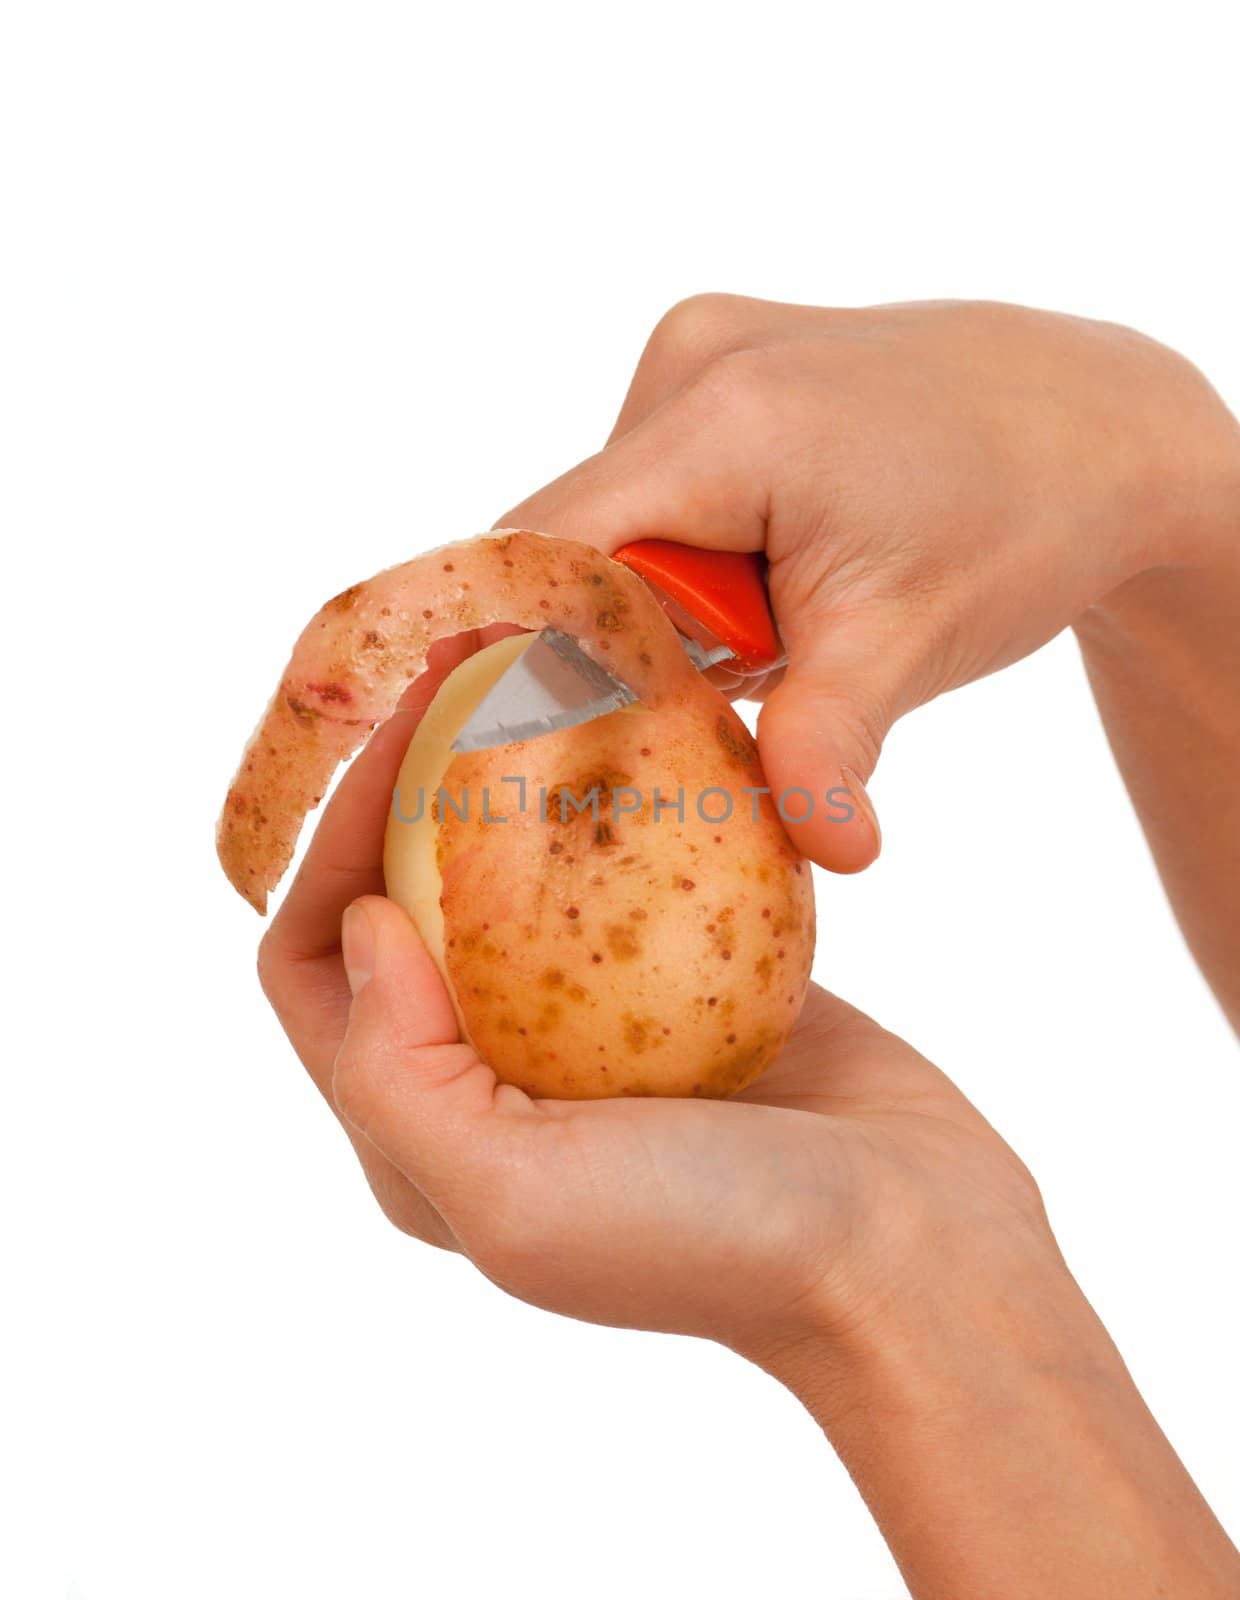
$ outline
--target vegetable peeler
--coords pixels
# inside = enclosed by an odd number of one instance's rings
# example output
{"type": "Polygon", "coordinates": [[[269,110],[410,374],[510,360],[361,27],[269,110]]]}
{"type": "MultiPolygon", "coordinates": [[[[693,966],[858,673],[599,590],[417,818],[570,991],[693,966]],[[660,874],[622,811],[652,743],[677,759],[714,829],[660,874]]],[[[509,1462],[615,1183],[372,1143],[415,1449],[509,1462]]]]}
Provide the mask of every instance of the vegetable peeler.
{"type": "MultiPolygon", "coordinates": [[[[722,664],[741,679],[761,676],[783,664],[784,657],[767,592],[765,557],[759,552],[721,552],[652,538],[631,543],[616,552],[614,558],[644,579],[677,629],[688,656],[701,672],[722,664]]],[[[515,742],[589,721],[634,702],[638,697],[625,682],[588,657],[571,636],[547,627],[500,678],[473,711],[452,745],[456,751],[472,751],[515,742]]]]}

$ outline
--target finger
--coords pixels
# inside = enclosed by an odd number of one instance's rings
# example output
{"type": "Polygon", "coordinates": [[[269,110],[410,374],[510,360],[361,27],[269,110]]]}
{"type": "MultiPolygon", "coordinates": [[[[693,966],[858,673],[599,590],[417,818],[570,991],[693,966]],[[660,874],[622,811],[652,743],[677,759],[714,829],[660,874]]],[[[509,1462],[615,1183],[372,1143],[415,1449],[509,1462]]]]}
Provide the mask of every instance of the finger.
{"type": "MultiPolygon", "coordinates": [[[[351,998],[341,955],[338,949],[329,955],[300,959],[289,953],[259,964],[263,986],[296,1052],[333,1112],[337,1110],[331,1094],[332,1066],[346,1031],[351,998]]],[[[456,1249],[456,1243],[442,1218],[409,1180],[357,1130],[345,1124],[344,1130],[357,1155],[370,1188],[388,1219],[405,1233],[442,1248],[456,1249]]]]}
{"type": "MultiPolygon", "coordinates": [[[[510,629],[495,628],[442,641],[433,649],[427,672],[404,695],[396,713],[375,734],[344,777],[323,816],[295,881],[259,950],[259,974],[265,993],[310,1077],[335,1111],[331,1093],[332,1067],[346,1033],[351,999],[340,948],[340,923],[344,908],[360,894],[384,892],[381,851],[395,773],[421,716],[448,671],[477,646],[510,629]]],[[[402,1231],[441,1248],[458,1248],[444,1221],[416,1187],[356,1129],[345,1127],[370,1186],[386,1216],[402,1231]]]]}
{"type": "Polygon", "coordinates": [[[781,683],[767,696],[758,721],[758,742],[764,770],[788,832],[801,851],[823,867],[841,873],[855,873],[872,864],[881,850],[881,829],[867,785],[875,769],[885,736],[898,716],[911,707],[909,655],[892,641],[890,628],[868,613],[814,618],[803,614],[784,630],[790,658],[781,683]]]}
{"type": "Polygon", "coordinates": [[[456,1015],[441,976],[405,911],[390,901],[371,896],[350,907],[343,924],[345,961],[354,995],[346,1034],[334,1066],[331,1094],[342,1117],[395,1165],[452,1226],[454,1208],[490,1185],[498,1185],[533,1126],[541,1120],[537,1104],[515,1088],[499,1085],[494,1074],[460,1038],[456,1015]]]}
{"type": "MultiPolygon", "coordinates": [[[[346,1033],[351,997],[339,948],[327,954],[304,958],[287,949],[274,954],[267,948],[259,969],[263,987],[297,1055],[334,1114],[338,1114],[331,1092],[332,1067],[346,1033]]],[[[457,1249],[456,1241],[436,1210],[406,1177],[356,1129],[344,1123],[344,1131],[354,1149],[368,1183],[385,1216],[401,1231],[440,1248],[457,1249]]]]}
{"type": "Polygon", "coordinates": [[[772,450],[766,441],[775,423],[763,413],[761,397],[725,369],[709,369],[670,401],[605,448],[506,513],[496,527],[525,527],[590,543],[608,554],[639,538],[662,537],[714,549],[754,551],[764,548],[772,450]]]}

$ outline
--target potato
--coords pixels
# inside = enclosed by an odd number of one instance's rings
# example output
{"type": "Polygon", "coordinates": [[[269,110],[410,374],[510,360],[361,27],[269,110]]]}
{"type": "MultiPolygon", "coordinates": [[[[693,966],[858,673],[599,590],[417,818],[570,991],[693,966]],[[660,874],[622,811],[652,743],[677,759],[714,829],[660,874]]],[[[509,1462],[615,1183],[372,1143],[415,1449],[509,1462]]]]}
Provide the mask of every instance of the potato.
{"type": "Polygon", "coordinates": [[[700,680],[655,710],[640,703],[579,727],[482,752],[454,754],[450,744],[470,712],[533,635],[504,639],[467,659],[443,684],[407,750],[387,831],[384,865],[388,894],[408,910],[444,976],[465,1035],[501,1078],[541,1097],[586,1098],[625,1095],[724,1096],[751,1082],[781,1050],[802,1003],[813,950],[814,918],[810,870],[791,843],[764,785],[754,740],[723,697],[700,680]]]}
{"type": "Polygon", "coordinates": [[[578,1097],[630,1094],[725,1095],[753,1079],[779,1051],[800,1008],[814,942],[810,876],[766,795],[755,743],[726,701],[692,666],[669,619],[640,577],[592,546],[523,529],[504,529],[431,550],[341,590],[304,627],[231,782],[217,828],[217,853],[231,884],[262,915],[292,856],[304,819],[321,801],[335,772],[393,712],[407,686],[424,675],[433,644],[504,622],[528,631],[471,656],[442,686],[408,750],[386,842],[386,886],[411,914],[444,974],[464,1032],[502,1078],[543,1096],[578,1097]],[[454,756],[451,739],[490,684],[538,631],[549,625],[575,638],[589,657],[628,684],[638,704],[575,730],[469,756],[454,756]]]}

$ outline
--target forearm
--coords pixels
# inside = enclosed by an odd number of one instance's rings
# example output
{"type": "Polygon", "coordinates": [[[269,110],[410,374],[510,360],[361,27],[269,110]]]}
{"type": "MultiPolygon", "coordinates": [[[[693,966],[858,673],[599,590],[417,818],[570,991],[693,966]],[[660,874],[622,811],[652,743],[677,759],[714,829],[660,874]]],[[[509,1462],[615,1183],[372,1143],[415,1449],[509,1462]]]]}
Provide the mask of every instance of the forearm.
{"type": "Polygon", "coordinates": [[[945,1269],[894,1328],[849,1351],[837,1335],[800,1340],[762,1362],[801,1398],[818,1420],[852,1474],[918,1600],[1136,1600],[1174,1594],[1178,1600],[1230,1600],[1240,1592],[1240,1558],[1141,1400],[1119,1355],[1066,1269],[1051,1252],[989,1282],[969,1261],[945,1269]]]}
{"type": "Polygon", "coordinates": [[[1082,618],[1077,630],[1087,671],[1115,755],[1186,940],[1234,1026],[1240,1031],[1240,491],[1236,494],[1231,525],[1217,544],[1217,554],[1205,564],[1153,570],[1130,582],[1082,618]]]}

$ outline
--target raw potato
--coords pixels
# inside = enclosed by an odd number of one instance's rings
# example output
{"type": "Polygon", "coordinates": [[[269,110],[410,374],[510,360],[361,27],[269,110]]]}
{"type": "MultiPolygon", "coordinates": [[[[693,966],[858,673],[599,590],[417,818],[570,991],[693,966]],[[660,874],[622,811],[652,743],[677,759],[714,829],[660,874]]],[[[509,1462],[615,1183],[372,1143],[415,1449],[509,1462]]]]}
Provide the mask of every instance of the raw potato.
{"type": "Polygon", "coordinates": [[[725,700],[705,684],[655,710],[639,704],[577,728],[482,752],[454,754],[450,743],[475,704],[530,638],[502,640],[468,659],[445,682],[417,730],[401,770],[384,853],[388,893],[409,911],[445,976],[465,1034],[502,1079],[543,1097],[582,1098],[618,1095],[727,1095],[753,1080],[781,1050],[803,1000],[813,948],[814,918],[810,870],[792,846],[769,796],[752,794],[764,782],[753,739],[725,700]],[[675,805],[684,788],[683,820],[675,805]]]}
{"type": "MultiPolygon", "coordinates": [[[[217,849],[230,883],[261,914],[291,859],[304,816],[321,801],[336,769],[395,708],[405,687],[423,674],[433,642],[502,622],[533,631],[557,627],[632,688],[641,704],[578,730],[467,757],[452,757],[444,730],[463,720],[462,704],[481,695],[476,673],[501,670],[503,656],[478,652],[440,694],[409,757],[431,788],[470,789],[475,804],[466,823],[446,809],[443,825],[391,824],[387,864],[389,891],[410,910],[441,962],[469,1037],[503,1077],[543,1095],[582,1096],[622,1093],[726,1094],[753,1078],[779,1051],[801,1005],[814,940],[810,877],[766,796],[754,820],[748,787],[763,784],[753,740],[725,700],[689,663],[674,628],[640,578],[593,547],[524,530],[500,530],[427,553],[346,588],[323,605],[304,628],[229,788],[217,830],[217,849]],[[598,781],[601,813],[538,818],[538,788],[585,793],[598,781]],[[697,796],[713,786],[732,796],[733,817],[717,824],[698,815],[697,796]],[[645,800],[637,814],[613,815],[613,790],[631,785],[645,800]],[[672,799],[684,785],[685,819],[666,809],[654,820],[654,789],[672,799]],[[528,809],[520,813],[515,786],[499,779],[526,776],[528,809]],[[481,794],[488,788],[491,814],[509,816],[506,823],[481,821],[481,794]]],[[[401,812],[416,814],[417,774],[406,764],[401,812]]]]}

